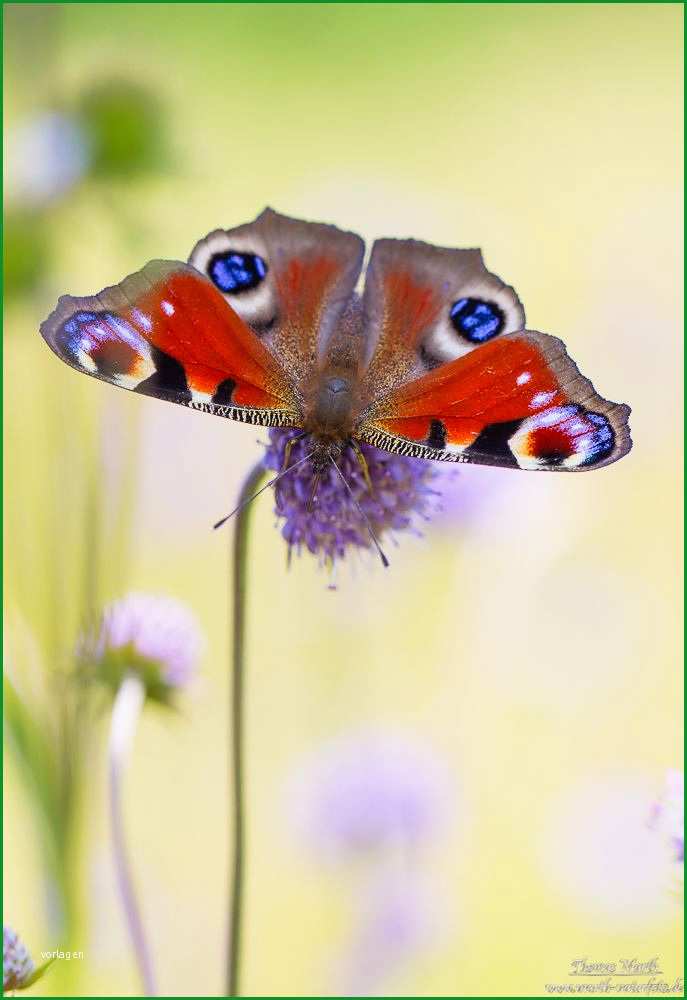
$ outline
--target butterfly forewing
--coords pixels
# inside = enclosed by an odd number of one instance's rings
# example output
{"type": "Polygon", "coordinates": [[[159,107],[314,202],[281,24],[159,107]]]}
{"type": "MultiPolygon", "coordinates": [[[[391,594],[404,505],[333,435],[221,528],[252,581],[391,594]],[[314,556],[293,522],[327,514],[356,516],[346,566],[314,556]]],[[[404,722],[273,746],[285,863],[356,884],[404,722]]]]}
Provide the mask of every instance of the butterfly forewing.
{"type": "Polygon", "coordinates": [[[55,353],[74,368],[111,383],[152,396],[248,422],[290,426],[298,425],[300,416],[295,392],[281,365],[226,302],[210,282],[189,265],[171,261],[154,261],[119,284],[90,297],[62,296],[55,310],[41,326],[41,333],[55,353]]]}
{"type": "Polygon", "coordinates": [[[384,449],[445,461],[470,462],[522,469],[575,471],[599,467],[617,460],[629,451],[631,443],[627,422],[629,407],[611,403],[599,396],[566,353],[562,341],[545,334],[525,331],[506,335],[393,390],[371,406],[357,433],[361,439],[384,449]]]}

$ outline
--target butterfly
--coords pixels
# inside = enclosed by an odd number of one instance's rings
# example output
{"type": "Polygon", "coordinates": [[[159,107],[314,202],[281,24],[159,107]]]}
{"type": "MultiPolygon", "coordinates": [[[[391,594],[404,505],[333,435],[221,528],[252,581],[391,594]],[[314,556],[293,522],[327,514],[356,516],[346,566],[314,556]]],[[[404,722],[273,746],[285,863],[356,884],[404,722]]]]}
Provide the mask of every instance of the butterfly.
{"type": "Polygon", "coordinates": [[[379,239],[372,246],[361,295],[356,290],[365,258],[361,237],[326,224],[296,220],[266,209],[252,223],[210,233],[193,248],[188,263],[158,260],[92,297],[62,296],[40,329],[51,350],[75,369],[118,386],[215,415],[265,427],[297,428],[312,439],[311,461],[315,480],[350,444],[364,463],[359,443],[408,456],[540,471],[586,471],[610,464],[630,451],[629,407],[604,400],[580,372],[557,337],[525,329],[525,311],[513,288],[485,268],[480,250],[442,248],[411,239],[379,239]]]}

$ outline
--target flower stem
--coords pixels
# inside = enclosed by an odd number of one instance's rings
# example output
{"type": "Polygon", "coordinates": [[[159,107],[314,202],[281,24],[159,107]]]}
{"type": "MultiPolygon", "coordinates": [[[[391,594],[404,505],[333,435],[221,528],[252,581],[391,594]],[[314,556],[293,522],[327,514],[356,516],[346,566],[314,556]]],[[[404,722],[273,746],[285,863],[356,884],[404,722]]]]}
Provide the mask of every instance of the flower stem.
{"type": "Polygon", "coordinates": [[[136,896],[126,848],[122,807],[122,786],[125,768],[133,743],[136,727],[145,699],[145,690],[141,680],[136,674],[128,674],[120,685],[114,702],[111,721],[108,753],[109,767],[109,798],[112,842],[117,880],[125,916],[136,960],[146,996],[157,995],[152,963],[139,906],[136,896]]]}
{"type": "Polygon", "coordinates": [[[232,637],[231,641],[232,659],[230,765],[233,793],[233,837],[229,887],[230,905],[227,958],[227,996],[234,997],[239,996],[239,981],[242,907],[244,872],[243,744],[244,698],[243,694],[247,583],[248,577],[248,530],[253,506],[246,502],[259,487],[266,474],[263,464],[259,462],[249,473],[242,486],[238,499],[235,532],[233,537],[231,557],[232,581],[232,637]]]}

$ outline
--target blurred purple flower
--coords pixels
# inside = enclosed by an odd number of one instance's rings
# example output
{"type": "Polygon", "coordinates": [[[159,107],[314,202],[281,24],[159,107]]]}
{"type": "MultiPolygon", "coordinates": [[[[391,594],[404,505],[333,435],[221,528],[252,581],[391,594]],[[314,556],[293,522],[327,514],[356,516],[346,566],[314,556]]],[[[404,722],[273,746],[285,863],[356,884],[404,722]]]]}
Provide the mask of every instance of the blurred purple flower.
{"type": "Polygon", "coordinates": [[[87,642],[85,648],[89,660],[94,661],[100,677],[117,689],[127,673],[137,673],[145,684],[147,697],[167,703],[175,690],[187,686],[194,676],[197,662],[203,646],[203,639],[196,618],[183,603],[171,597],[133,592],[106,607],[91,642],[87,642]]]}
{"type": "Polygon", "coordinates": [[[426,849],[437,836],[447,816],[448,777],[439,759],[426,745],[397,731],[371,730],[350,734],[332,741],[300,766],[289,789],[299,830],[313,852],[326,860],[355,863],[353,927],[334,970],[338,995],[381,995],[381,986],[409,960],[429,946],[437,930],[435,895],[421,875],[422,848],[426,849]]]}
{"type": "Polygon", "coordinates": [[[9,132],[7,143],[6,182],[6,195],[9,202],[16,202],[34,207],[40,207],[62,196],[82,178],[89,168],[91,155],[88,137],[77,119],[59,112],[46,111],[17,126],[9,132]]]}
{"type": "Polygon", "coordinates": [[[386,876],[373,882],[359,902],[360,907],[356,926],[345,957],[341,963],[338,978],[341,983],[343,996],[379,995],[386,979],[401,970],[403,966],[429,946],[433,938],[436,922],[432,897],[416,877],[390,878],[386,876]]]}
{"type": "Polygon", "coordinates": [[[436,833],[444,817],[446,790],[446,780],[438,760],[427,748],[394,733],[364,732],[334,740],[304,764],[296,777],[293,789],[297,822],[308,842],[323,855],[344,858],[381,851],[388,847],[414,848],[420,846],[436,833]]]}
{"type": "MultiPolygon", "coordinates": [[[[299,553],[304,548],[328,563],[342,559],[350,549],[370,549],[373,545],[366,522],[334,467],[325,470],[318,488],[313,509],[308,509],[313,485],[313,470],[308,461],[275,483],[276,515],[283,520],[282,534],[289,547],[299,553]]],[[[390,454],[363,444],[361,450],[367,463],[372,489],[370,493],[360,464],[352,447],[346,446],[336,463],[378,537],[393,531],[413,530],[418,534],[417,521],[428,519],[437,507],[438,492],[432,486],[437,472],[435,462],[390,454]]],[[[272,429],[264,461],[266,469],[282,471],[287,442],[300,434],[297,430],[272,429]]],[[[307,456],[312,447],[312,441],[303,439],[292,446],[288,466],[293,467],[307,456]]]]}
{"type": "Polygon", "coordinates": [[[684,863],[684,773],[677,770],[669,770],[666,775],[663,795],[653,806],[650,818],[650,826],[662,835],[670,845],[674,853],[675,860],[680,863],[684,863]]]}
{"type": "Polygon", "coordinates": [[[508,489],[512,489],[514,477],[506,470],[477,465],[461,465],[450,463],[436,463],[438,468],[435,486],[441,498],[437,515],[432,521],[432,528],[438,531],[450,531],[455,538],[456,525],[473,528],[475,520],[480,519],[491,527],[494,517],[499,516],[494,507],[494,501],[502,500],[508,489]]]}
{"type": "Polygon", "coordinates": [[[4,925],[3,930],[3,991],[23,989],[30,985],[35,971],[35,966],[27,949],[15,931],[4,925]]]}

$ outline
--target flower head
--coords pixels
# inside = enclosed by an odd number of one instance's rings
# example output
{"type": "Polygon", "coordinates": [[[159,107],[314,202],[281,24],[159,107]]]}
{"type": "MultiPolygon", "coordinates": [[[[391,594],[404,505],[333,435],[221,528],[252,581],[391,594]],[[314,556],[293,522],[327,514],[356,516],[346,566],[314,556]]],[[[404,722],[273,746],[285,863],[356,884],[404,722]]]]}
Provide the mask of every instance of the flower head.
{"type": "Polygon", "coordinates": [[[194,616],[184,604],[171,597],[133,592],[106,607],[94,635],[86,645],[89,659],[95,663],[100,677],[116,689],[127,673],[134,672],[144,681],[147,696],[155,700],[168,703],[175,690],[186,686],[192,678],[203,645],[201,632],[194,616]]]}
{"type": "Polygon", "coordinates": [[[346,858],[390,848],[419,846],[435,833],[442,818],[445,783],[443,770],[435,757],[427,748],[397,734],[386,732],[368,732],[355,734],[335,740],[303,765],[296,777],[295,798],[297,819],[309,842],[322,854],[346,858]]]}
{"type": "Polygon", "coordinates": [[[33,980],[35,969],[33,961],[27,949],[15,931],[7,926],[3,926],[3,987],[4,991],[23,989],[30,985],[33,980]]]}
{"type": "MultiPolygon", "coordinates": [[[[412,528],[418,518],[427,519],[436,505],[437,492],[430,486],[436,474],[434,463],[425,460],[390,454],[364,444],[359,447],[365,460],[370,480],[368,485],[361,463],[352,446],[346,446],[337,460],[338,468],[350,488],[350,492],[333,465],[324,471],[316,492],[315,504],[310,504],[313,488],[313,469],[309,462],[303,461],[312,449],[312,441],[305,438],[292,444],[289,459],[289,472],[275,484],[275,512],[282,521],[282,534],[291,550],[299,552],[304,548],[330,564],[341,558],[351,549],[370,549],[373,545],[370,526],[377,536],[412,528]]],[[[268,470],[280,471],[284,468],[287,443],[300,435],[298,430],[272,429],[264,461],[268,470]]]]}

